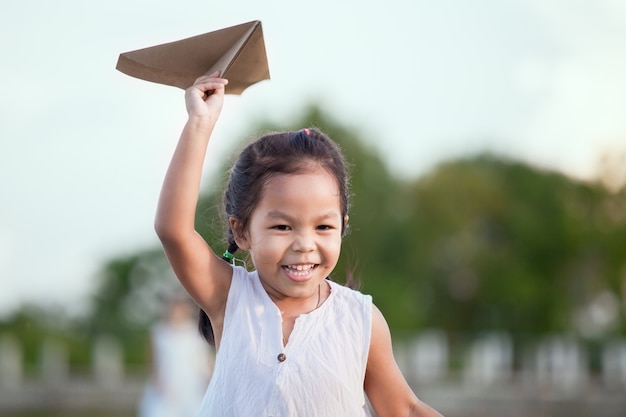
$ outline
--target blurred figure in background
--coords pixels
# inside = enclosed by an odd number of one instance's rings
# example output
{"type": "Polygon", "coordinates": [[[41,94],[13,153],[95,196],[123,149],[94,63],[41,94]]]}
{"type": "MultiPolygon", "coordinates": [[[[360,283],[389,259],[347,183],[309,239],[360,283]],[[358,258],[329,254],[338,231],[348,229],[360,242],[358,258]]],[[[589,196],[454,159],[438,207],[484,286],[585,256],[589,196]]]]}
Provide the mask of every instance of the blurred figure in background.
{"type": "Polygon", "coordinates": [[[196,323],[197,309],[185,293],[176,293],[169,296],[164,317],[153,326],[151,333],[151,358],[152,362],[151,377],[147,384],[139,406],[139,417],[195,417],[212,373],[214,353],[211,347],[200,336],[196,323]]]}

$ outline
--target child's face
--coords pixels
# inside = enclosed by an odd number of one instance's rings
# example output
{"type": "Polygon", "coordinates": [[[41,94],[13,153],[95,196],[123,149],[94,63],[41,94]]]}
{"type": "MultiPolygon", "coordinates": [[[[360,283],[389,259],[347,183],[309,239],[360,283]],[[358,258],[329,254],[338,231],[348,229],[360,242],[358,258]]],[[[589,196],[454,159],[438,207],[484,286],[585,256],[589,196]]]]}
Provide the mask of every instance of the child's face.
{"type": "Polygon", "coordinates": [[[335,178],[321,168],[315,168],[306,172],[288,175],[284,174],[272,178],[265,183],[260,201],[252,215],[240,246],[244,249],[248,250],[265,288],[273,298],[278,299],[285,297],[309,297],[317,293],[319,283],[328,276],[336,265],[340,253],[343,219],[341,213],[339,191],[335,178]]]}

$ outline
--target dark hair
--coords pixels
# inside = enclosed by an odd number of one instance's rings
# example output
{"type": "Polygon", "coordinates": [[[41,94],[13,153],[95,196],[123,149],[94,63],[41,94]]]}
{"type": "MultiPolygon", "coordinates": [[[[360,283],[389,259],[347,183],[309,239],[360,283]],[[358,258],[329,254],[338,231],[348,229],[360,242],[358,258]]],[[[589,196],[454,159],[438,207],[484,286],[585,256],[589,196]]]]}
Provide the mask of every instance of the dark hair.
{"type": "MultiPolygon", "coordinates": [[[[245,232],[252,213],[260,200],[264,184],[275,175],[284,174],[292,174],[305,171],[311,167],[311,163],[323,168],[336,179],[339,189],[340,206],[342,218],[345,219],[349,210],[349,180],[346,162],[339,146],[318,129],[311,128],[293,132],[271,133],[263,136],[245,147],[232,167],[223,197],[223,206],[226,218],[236,218],[241,230],[233,231],[229,226],[227,231],[228,251],[232,255],[239,249],[234,238],[235,232],[245,232]]],[[[202,309],[199,316],[199,329],[202,335],[209,343],[214,344],[214,337],[210,321],[202,309]]],[[[347,225],[343,222],[342,235],[346,233],[347,225]]],[[[230,261],[225,255],[224,260],[230,261]]]]}

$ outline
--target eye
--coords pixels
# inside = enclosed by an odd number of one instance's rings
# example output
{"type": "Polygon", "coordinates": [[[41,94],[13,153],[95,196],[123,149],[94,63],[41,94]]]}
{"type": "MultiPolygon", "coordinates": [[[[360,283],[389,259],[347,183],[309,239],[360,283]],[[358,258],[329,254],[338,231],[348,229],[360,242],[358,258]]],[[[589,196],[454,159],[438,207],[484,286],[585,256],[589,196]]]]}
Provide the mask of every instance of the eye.
{"type": "Polygon", "coordinates": [[[273,229],[281,231],[286,231],[290,230],[290,227],[286,225],[274,225],[276,226],[272,226],[272,230],[273,229]]]}
{"type": "Polygon", "coordinates": [[[334,227],[330,225],[319,225],[318,227],[317,225],[317,230],[323,230],[321,231],[330,230],[334,229],[334,227]]]}

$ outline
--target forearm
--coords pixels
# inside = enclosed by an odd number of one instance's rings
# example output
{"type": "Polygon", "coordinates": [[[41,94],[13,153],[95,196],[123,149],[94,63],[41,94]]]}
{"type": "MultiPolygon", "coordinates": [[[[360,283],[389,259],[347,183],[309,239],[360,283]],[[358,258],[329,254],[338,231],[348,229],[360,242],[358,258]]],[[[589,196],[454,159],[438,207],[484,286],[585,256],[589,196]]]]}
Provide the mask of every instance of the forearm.
{"type": "Polygon", "coordinates": [[[438,412],[424,403],[418,400],[410,409],[408,416],[411,417],[442,417],[442,415],[438,412]]]}
{"type": "Polygon", "coordinates": [[[166,174],[164,180],[159,199],[155,221],[155,228],[160,238],[165,239],[169,238],[172,234],[193,232],[194,228],[195,216],[205,156],[214,124],[198,118],[189,118],[183,130],[166,174]]]}

